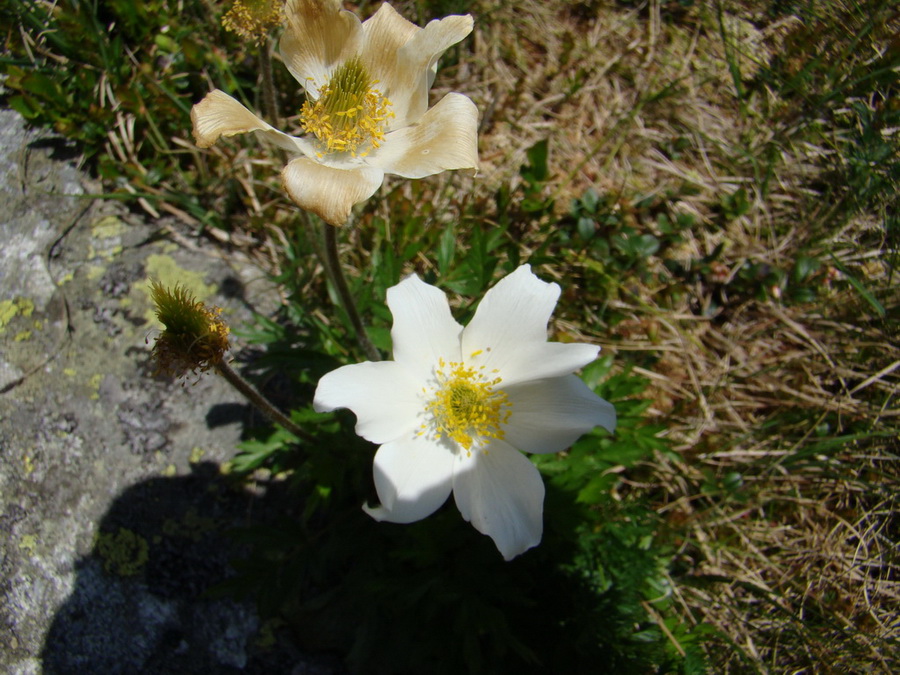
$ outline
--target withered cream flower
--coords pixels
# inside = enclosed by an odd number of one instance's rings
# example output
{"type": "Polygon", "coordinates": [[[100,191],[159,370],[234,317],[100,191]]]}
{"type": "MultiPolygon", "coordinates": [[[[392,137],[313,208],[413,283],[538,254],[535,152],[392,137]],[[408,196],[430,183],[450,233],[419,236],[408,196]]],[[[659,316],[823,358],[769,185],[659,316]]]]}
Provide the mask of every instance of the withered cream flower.
{"type": "Polygon", "coordinates": [[[453,169],[477,167],[477,108],[467,96],[451,92],[429,110],[428,96],[440,54],[472,32],[472,16],[449,16],[420,28],[401,17],[389,4],[383,4],[371,18],[362,23],[353,13],[341,9],[339,0],[289,0],[285,8],[286,28],[279,47],[286,66],[305,89],[307,100],[299,114],[304,136],[293,136],[276,130],[226,93],[215,89],[192,109],[193,132],[198,146],[209,147],[221,137],[256,131],[295,156],[282,171],[283,185],[295,203],[337,226],[346,223],[353,205],[370,197],[380,187],[386,173],[416,179],[453,169]]]}
{"type": "Polygon", "coordinates": [[[617,421],[613,406],[596,395],[573,372],[597,358],[598,346],[547,342],[547,324],[560,293],[559,285],[542,281],[524,264],[488,291],[465,329],[452,318],[446,295],[412,275],[388,290],[387,301],[394,318],[392,333],[394,361],[352,364],[328,373],[319,381],[313,404],[318,412],[347,407],[357,415],[357,434],[380,445],[374,460],[374,483],[381,505],[365,510],[376,519],[404,524],[425,518],[439,508],[452,492],[462,516],[483,534],[489,535],[507,561],[541,541],[544,486],[537,468],[523,453],[556,453],[599,424],[612,432],[617,421]]]}

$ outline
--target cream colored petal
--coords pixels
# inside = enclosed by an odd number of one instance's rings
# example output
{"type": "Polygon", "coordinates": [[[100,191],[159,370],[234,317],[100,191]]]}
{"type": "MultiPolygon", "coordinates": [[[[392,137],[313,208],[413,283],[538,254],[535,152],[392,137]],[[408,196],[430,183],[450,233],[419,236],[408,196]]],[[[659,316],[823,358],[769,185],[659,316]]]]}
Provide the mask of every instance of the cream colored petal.
{"type": "Polygon", "coordinates": [[[291,198],[298,206],[314,213],[333,226],[342,226],[349,218],[353,206],[371,196],[383,182],[384,174],[382,170],[374,167],[362,166],[352,169],[340,169],[323,165],[304,157],[291,161],[282,172],[283,185],[291,198]]]}
{"type": "Polygon", "coordinates": [[[397,60],[391,67],[389,57],[382,58],[378,65],[386,70],[378,73],[379,87],[382,92],[392,103],[395,116],[390,125],[389,129],[398,129],[418,121],[428,108],[428,92],[433,76],[432,68],[445,50],[463,39],[473,30],[473,20],[470,15],[449,17],[432,21],[403,45],[397,53],[397,60]]]}
{"type": "Polygon", "coordinates": [[[286,27],[279,46],[285,64],[294,77],[305,87],[308,94],[316,99],[320,86],[326,83],[334,69],[341,63],[359,52],[363,41],[362,25],[354,13],[341,9],[340,0],[289,0],[285,8],[286,27]]]}
{"type": "Polygon", "coordinates": [[[222,136],[228,137],[249,132],[259,132],[275,144],[291,153],[314,154],[314,149],[308,141],[281,132],[265,122],[232,97],[220,90],[214,90],[192,108],[191,115],[193,126],[193,133],[197,146],[204,149],[211,146],[222,136]]]}
{"type": "Polygon", "coordinates": [[[374,15],[363,23],[364,40],[361,57],[371,76],[380,82],[377,88],[385,85],[383,78],[396,69],[399,50],[423,29],[403,18],[391,5],[384,3],[374,15]]]}
{"type": "Polygon", "coordinates": [[[409,178],[420,178],[451,169],[477,168],[477,139],[478,111],[473,102],[462,94],[450,93],[424,114],[417,124],[391,132],[386,137],[382,146],[367,158],[367,163],[382,168],[385,172],[409,178]]]}

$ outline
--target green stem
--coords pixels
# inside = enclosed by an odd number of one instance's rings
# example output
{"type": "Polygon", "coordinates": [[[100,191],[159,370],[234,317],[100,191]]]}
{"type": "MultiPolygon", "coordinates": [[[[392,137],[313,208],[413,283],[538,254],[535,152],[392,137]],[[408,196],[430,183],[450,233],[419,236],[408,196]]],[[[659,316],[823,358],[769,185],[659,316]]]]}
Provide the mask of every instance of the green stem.
{"type": "Polygon", "coordinates": [[[342,304],[349,317],[359,344],[370,361],[380,361],[381,357],[377,349],[370,340],[344,276],[338,253],[336,232],[338,228],[324,222],[325,232],[325,249],[324,261],[329,271],[342,304]]]}
{"type": "Polygon", "coordinates": [[[252,385],[222,360],[216,367],[219,373],[249,401],[272,421],[289,431],[302,440],[312,443],[316,441],[315,437],[301,428],[281,412],[252,385]]]}

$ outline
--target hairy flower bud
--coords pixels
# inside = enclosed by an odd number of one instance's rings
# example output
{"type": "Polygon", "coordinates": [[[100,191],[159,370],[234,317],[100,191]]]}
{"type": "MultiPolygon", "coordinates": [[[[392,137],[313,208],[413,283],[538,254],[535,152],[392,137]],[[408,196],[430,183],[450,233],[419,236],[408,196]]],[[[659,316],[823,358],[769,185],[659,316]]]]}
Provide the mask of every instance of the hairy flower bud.
{"type": "Polygon", "coordinates": [[[156,373],[177,377],[192,373],[205,372],[221,362],[229,346],[228,338],[229,328],[220,318],[221,309],[217,307],[210,308],[195,299],[188,289],[177,284],[171,290],[157,281],[151,283],[151,297],[156,307],[156,315],[165,328],[156,339],[152,352],[157,364],[156,373]]]}

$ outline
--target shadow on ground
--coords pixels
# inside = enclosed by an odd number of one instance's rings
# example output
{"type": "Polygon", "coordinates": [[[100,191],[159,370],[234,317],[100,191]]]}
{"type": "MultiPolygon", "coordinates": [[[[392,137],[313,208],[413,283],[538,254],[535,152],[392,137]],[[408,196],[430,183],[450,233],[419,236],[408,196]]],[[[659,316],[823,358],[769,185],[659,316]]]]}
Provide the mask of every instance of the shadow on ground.
{"type": "Polygon", "coordinates": [[[285,513],[285,498],[276,482],[263,495],[252,495],[240,489],[212,463],[193,464],[190,475],[150,478],[126,489],[113,502],[99,524],[91,553],[76,562],[76,577],[73,590],[52,621],[41,656],[45,673],[63,675],[135,673],[334,673],[332,664],[308,659],[291,647],[290,639],[277,624],[262,623],[252,607],[228,598],[218,598],[207,592],[231,576],[230,561],[244,553],[228,531],[265,519],[270,513],[285,513]]]}

